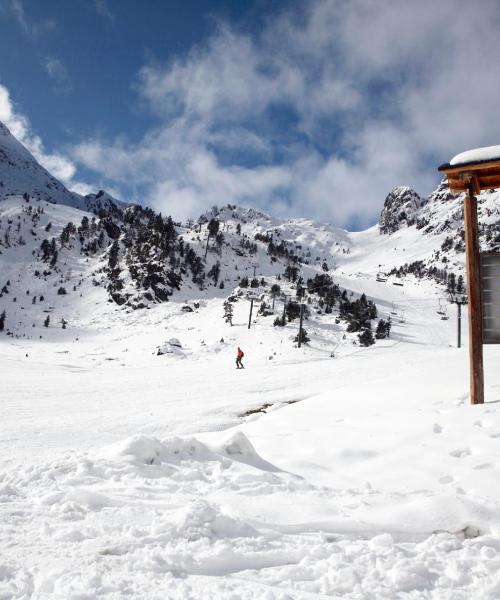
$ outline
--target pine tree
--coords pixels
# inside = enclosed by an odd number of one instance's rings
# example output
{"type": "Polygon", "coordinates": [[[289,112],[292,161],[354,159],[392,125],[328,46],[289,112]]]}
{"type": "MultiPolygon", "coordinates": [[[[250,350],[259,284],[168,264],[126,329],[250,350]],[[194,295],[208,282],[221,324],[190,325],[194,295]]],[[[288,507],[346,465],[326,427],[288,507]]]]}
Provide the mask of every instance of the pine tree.
{"type": "Polygon", "coordinates": [[[449,272],[447,286],[448,291],[454,293],[456,289],[456,278],[455,273],[451,272],[450,274],[449,272]]]}
{"type": "Polygon", "coordinates": [[[5,310],[4,309],[0,315],[0,331],[3,331],[5,326],[6,314],[5,310]]]}
{"type": "Polygon", "coordinates": [[[209,220],[208,227],[208,231],[207,242],[205,252],[205,260],[208,252],[209,241],[211,237],[215,237],[217,234],[219,230],[219,225],[220,225],[219,221],[213,218],[209,220]]]}
{"type": "Polygon", "coordinates": [[[386,337],[389,338],[392,325],[391,317],[389,316],[387,321],[386,322],[386,337]]]}
{"type": "Polygon", "coordinates": [[[224,311],[224,320],[232,326],[233,324],[232,320],[233,318],[233,307],[232,303],[228,300],[227,300],[223,303],[224,311]]]}
{"type": "Polygon", "coordinates": [[[275,299],[281,292],[281,287],[277,284],[273,284],[270,289],[270,294],[273,299],[273,309],[274,307],[275,299]]]}
{"type": "Polygon", "coordinates": [[[57,265],[58,255],[58,251],[56,250],[54,250],[52,254],[52,258],[50,264],[51,267],[55,267],[56,263],[57,265]]]}
{"type": "MultiPolygon", "coordinates": [[[[293,301],[289,301],[286,307],[285,311],[289,322],[291,322],[296,319],[300,317],[300,303],[293,301]]],[[[306,316],[307,307],[304,307],[304,316],[306,316]]]]}
{"type": "Polygon", "coordinates": [[[299,334],[300,334],[301,344],[307,343],[311,340],[310,339],[306,330],[303,328],[300,333],[300,329],[294,339],[294,342],[299,342],[299,334]]]}
{"type": "Polygon", "coordinates": [[[373,345],[375,342],[371,329],[366,328],[362,330],[362,331],[358,336],[358,338],[360,345],[367,347],[373,345]]]}
{"type": "Polygon", "coordinates": [[[118,263],[119,246],[117,241],[115,240],[112,245],[109,252],[108,260],[108,264],[111,270],[115,269],[118,263]]]}
{"type": "Polygon", "coordinates": [[[390,331],[390,323],[388,327],[388,322],[381,318],[378,322],[376,330],[375,337],[377,339],[384,339],[388,337],[388,328],[389,328],[390,331]]]}
{"type": "Polygon", "coordinates": [[[50,323],[50,317],[48,314],[46,318],[44,321],[44,326],[48,328],[50,323]]]}
{"type": "Polygon", "coordinates": [[[219,278],[220,272],[220,264],[218,261],[211,267],[212,268],[208,271],[207,276],[212,278],[214,282],[214,284],[217,284],[219,278]]]}
{"type": "Polygon", "coordinates": [[[222,247],[224,243],[225,238],[222,232],[218,232],[215,237],[215,240],[218,252],[221,253],[222,247]]]}
{"type": "Polygon", "coordinates": [[[299,270],[297,267],[293,266],[287,265],[286,269],[285,267],[284,275],[289,281],[294,282],[296,281],[298,276],[299,270]]]}

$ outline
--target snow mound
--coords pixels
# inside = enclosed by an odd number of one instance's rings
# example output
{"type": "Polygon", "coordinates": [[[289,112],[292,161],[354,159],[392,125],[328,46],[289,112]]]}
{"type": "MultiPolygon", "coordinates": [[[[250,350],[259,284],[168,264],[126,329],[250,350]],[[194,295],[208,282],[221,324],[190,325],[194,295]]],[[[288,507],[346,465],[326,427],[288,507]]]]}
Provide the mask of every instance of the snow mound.
{"type": "Polygon", "coordinates": [[[279,469],[262,458],[245,435],[240,431],[236,431],[220,443],[210,447],[204,444],[194,437],[177,437],[167,438],[161,441],[155,437],[138,434],[110,446],[101,452],[101,458],[107,458],[113,460],[123,460],[136,466],[151,465],[178,465],[188,463],[197,463],[220,462],[223,469],[234,463],[241,463],[263,471],[279,471],[279,469]]]}
{"type": "Polygon", "coordinates": [[[270,463],[266,461],[260,456],[244,433],[240,431],[236,431],[226,439],[217,447],[217,451],[231,459],[254,467],[261,470],[268,471],[278,471],[279,469],[270,463]]]}
{"type": "Polygon", "coordinates": [[[185,359],[185,353],[183,352],[181,342],[176,338],[171,338],[165,342],[161,345],[157,347],[157,355],[164,355],[169,354],[177,356],[185,359]]]}
{"type": "Polygon", "coordinates": [[[222,513],[218,507],[203,500],[193,500],[186,506],[182,508],[174,515],[173,520],[176,530],[177,535],[190,541],[194,541],[203,538],[208,538],[212,539],[221,538],[252,537],[258,535],[256,530],[240,520],[232,518],[222,513]]]}
{"type": "Polygon", "coordinates": [[[238,431],[231,435],[221,446],[222,451],[229,456],[236,456],[240,458],[253,459],[258,456],[253,446],[246,436],[240,431],[238,431]]]}
{"type": "Polygon", "coordinates": [[[138,465],[149,465],[165,463],[171,463],[176,464],[182,461],[189,460],[213,460],[217,458],[206,446],[193,437],[186,438],[176,437],[171,438],[161,441],[154,437],[139,434],[131,437],[117,444],[111,445],[105,453],[111,458],[126,458],[128,461],[138,465]]]}

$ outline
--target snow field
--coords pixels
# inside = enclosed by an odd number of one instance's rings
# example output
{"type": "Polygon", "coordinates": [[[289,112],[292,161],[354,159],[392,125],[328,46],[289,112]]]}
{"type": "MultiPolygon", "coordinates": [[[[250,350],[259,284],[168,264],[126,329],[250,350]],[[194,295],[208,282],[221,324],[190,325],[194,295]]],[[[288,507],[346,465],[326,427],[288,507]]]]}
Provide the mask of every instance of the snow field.
{"type": "MultiPolygon", "coordinates": [[[[224,293],[212,286],[202,294],[187,284],[171,302],[140,311],[117,309],[91,281],[97,263],[84,264],[61,251],[62,266],[83,278],[80,293],[60,297],[41,280],[54,322],[68,317],[69,329],[41,327],[42,307],[13,303],[8,315],[19,315],[20,334],[26,313],[37,319],[25,338],[0,338],[0,407],[3,425],[0,435],[0,598],[65,600],[141,598],[302,600],[307,598],[388,599],[497,599],[500,595],[499,507],[500,381],[497,346],[485,348],[486,405],[468,407],[468,371],[464,317],[463,349],[455,349],[456,321],[448,306],[449,321],[436,314],[443,292],[428,282],[406,277],[400,286],[375,281],[380,262],[390,266],[431,254],[436,243],[410,228],[383,237],[375,230],[354,234],[300,220],[279,225],[255,214],[255,219],[242,227],[252,237],[255,228],[274,225],[331,263],[335,256],[334,281],[356,296],[364,292],[376,302],[380,317],[392,319],[391,338],[365,349],[331,316],[313,314],[305,324],[312,342],[299,350],[292,344],[299,322],[280,328],[254,310],[251,329],[247,329],[249,302],[244,296],[234,304],[234,327],[223,322],[222,300],[232,290],[238,275],[253,276],[249,260],[239,269],[228,251],[220,260],[229,264],[224,293]],[[176,337],[182,346],[173,353],[157,356],[156,349],[176,337]],[[245,350],[245,372],[233,368],[237,344],[245,350]],[[194,312],[181,311],[187,302],[194,312]]],[[[2,259],[19,299],[34,275],[20,267],[41,240],[6,251],[2,259]]],[[[55,233],[68,221],[82,218],[75,209],[48,206],[44,219],[52,221],[55,233]]],[[[283,265],[272,265],[260,245],[254,262],[269,281],[283,265]]],[[[320,271],[316,264],[303,267],[306,278],[320,271]]],[[[293,293],[290,285],[281,279],[282,288],[293,293]]]]}
{"type": "Polygon", "coordinates": [[[494,368],[499,354],[494,346],[486,351],[487,397],[492,403],[472,408],[467,405],[467,354],[443,343],[455,327],[436,316],[434,303],[418,302],[429,292],[409,286],[403,290],[384,287],[402,303],[410,296],[407,323],[395,323],[393,339],[369,349],[341,345],[336,359],[327,358],[325,341],[299,351],[291,346],[292,333],[267,326],[260,316],[248,331],[244,320],[248,302],[237,303],[235,327],[223,324],[220,301],[212,300],[198,312],[183,314],[173,302],[161,315],[153,310],[138,314],[136,324],[118,335],[115,327],[89,334],[73,345],[54,339],[51,344],[18,340],[2,343],[3,364],[8,366],[2,378],[2,412],[4,420],[0,485],[1,592],[5,598],[232,598],[236,599],[369,598],[497,598],[499,587],[498,453],[500,381],[494,368]],[[178,336],[188,358],[152,355],[157,341],[178,336]],[[247,369],[242,373],[233,368],[235,343],[243,345],[247,369]],[[267,405],[265,412],[242,416],[247,410],[267,405]]]}

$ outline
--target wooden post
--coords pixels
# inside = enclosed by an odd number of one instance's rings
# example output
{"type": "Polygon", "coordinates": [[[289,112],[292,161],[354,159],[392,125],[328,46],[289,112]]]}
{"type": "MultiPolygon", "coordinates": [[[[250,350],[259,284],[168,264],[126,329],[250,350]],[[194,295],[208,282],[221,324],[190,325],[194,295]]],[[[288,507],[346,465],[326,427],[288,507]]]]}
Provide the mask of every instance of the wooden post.
{"type": "Polygon", "coordinates": [[[475,189],[474,182],[470,180],[464,202],[464,212],[466,255],[466,265],[468,292],[469,344],[470,370],[470,388],[471,404],[484,404],[484,382],[482,336],[482,312],[480,270],[480,261],[478,235],[477,200],[474,194],[475,189]]]}

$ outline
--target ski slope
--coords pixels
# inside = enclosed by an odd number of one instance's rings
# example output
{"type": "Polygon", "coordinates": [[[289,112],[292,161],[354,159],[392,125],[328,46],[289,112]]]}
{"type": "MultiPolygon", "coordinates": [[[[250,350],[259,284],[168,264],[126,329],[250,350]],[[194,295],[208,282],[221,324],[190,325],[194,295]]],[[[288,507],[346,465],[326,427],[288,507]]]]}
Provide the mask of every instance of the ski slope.
{"type": "Polygon", "coordinates": [[[95,305],[93,315],[76,330],[50,329],[43,340],[0,338],[2,432],[0,436],[0,597],[46,599],[191,598],[195,599],[418,598],[498,598],[500,587],[499,497],[500,383],[498,347],[485,348],[486,405],[469,407],[467,350],[455,348],[456,319],[442,320],[436,312],[442,292],[429,282],[406,279],[402,287],[376,281],[377,266],[360,245],[335,272],[335,280],[348,290],[375,298],[381,317],[394,313],[391,338],[366,349],[355,345],[334,324],[314,316],[305,325],[313,341],[299,350],[293,345],[297,324],[272,328],[272,317],[254,316],[251,329],[247,328],[249,303],[244,298],[235,304],[234,327],[223,322],[222,298],[205,299],[195,312],[183,313],[179,301],[128,314],[126,321],[107,304],[95,305]],[[157,356],[155,348],[174,336],[182,343],[178,353],[157,356]],[[245,349],[245,371],[234,369],[236,345],[245,349]]]}

